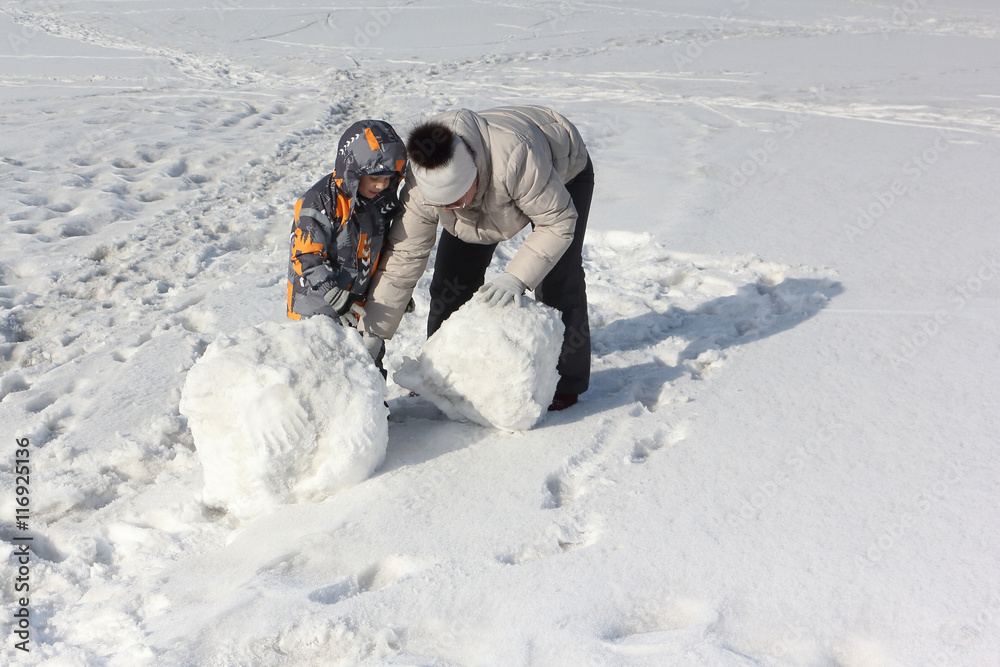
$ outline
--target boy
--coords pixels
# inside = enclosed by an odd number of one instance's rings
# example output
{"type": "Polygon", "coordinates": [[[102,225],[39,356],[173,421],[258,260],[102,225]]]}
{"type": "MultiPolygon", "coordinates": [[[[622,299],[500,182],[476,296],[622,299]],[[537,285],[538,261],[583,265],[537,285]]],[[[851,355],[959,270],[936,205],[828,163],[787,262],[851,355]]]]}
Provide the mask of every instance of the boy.
{"type": "MultiPolygon", "coordinates": [[[[319,314],[337,318],[344,325],[356,327],[384,239],[391,224],[404,211],[396,195],[406,161],[405,144],[387,122],[375,120],[362,120],[353,124],[340,138],[334,172],[321,179],[296,203],[290,241],[291,247],[288,277],[287,316],[295,320],[319,314]]],[[[366,346],[379,367],[384,351],[384,340],[374,336],[364,336],[366,346]]]]}

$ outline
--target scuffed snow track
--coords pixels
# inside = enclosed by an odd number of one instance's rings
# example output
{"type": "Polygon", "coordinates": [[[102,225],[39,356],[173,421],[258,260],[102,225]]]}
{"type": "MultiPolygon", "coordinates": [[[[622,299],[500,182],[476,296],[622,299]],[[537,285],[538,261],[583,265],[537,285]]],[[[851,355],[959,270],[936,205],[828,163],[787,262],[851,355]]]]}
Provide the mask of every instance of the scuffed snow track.
{"type": "MultiPolygon", "coordinates": [[[[198,54],[190,50],[160,45],[151,35],[139,33],[129,37],[112,32],[107,25],[98,28],[72,19],[66,11],[33,11],[7,6],[3,10],[21,27],[7,38],[14,43],[19,39],[24,42],[26,37],[19,37],[18,33],[30,37],[39,32],[99,47],[142,54],[148,60],[144,67],[144,78],[147,82],[179,75],[189,81],[196,82],[199,87],[232,86],[274,86],[275,80],[268,81],[266,74],[223,57],[212,57],[198,54]]],[[[120,26],[115,26],[119,31],[130,32],[120,26]]],[[[46,9],[43,2],[41,9],[46,9]]]]}

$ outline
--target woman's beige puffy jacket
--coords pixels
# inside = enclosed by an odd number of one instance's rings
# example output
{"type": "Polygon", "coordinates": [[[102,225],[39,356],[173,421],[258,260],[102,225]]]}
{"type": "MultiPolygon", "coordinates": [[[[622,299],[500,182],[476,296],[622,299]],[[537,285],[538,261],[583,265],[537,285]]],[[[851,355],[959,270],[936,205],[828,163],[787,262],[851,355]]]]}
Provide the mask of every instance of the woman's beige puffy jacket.
{"type": "Polygon", "coordinates": [[[463,241],[490,245],[513,237],[530,224],[533,228],[506,269],[533,290],[563,254],[573,238],[577,213],[564,185],[583,170],[588,160],[587,149],[577,128],[560,114],[538,106],[500,107],[478,112],[462,110],[441,114],[431,120],[443,123],[464,140],[473,153],[479,178],[475,196],[468,208],[450,211],[428,205],[409,176],[400,197],[405,208],[404,217],[391,228],[365,309],[363,329],[388,339],[394,334],[417,280],[423,273],[436,238],[438,224],[463,241]]]}

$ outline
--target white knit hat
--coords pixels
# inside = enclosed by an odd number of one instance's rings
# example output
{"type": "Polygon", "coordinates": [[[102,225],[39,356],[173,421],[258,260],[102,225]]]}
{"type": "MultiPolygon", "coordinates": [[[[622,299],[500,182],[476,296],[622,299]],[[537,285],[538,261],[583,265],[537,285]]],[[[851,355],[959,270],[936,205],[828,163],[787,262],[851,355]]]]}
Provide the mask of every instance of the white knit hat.
{"type": "Polygon", "coordinates": [[[452,144],[452,156],[448,162],[434,168],[427,169],[411,161],[411,169],[423,198],[429,203],[437,205],[447,205],[459,201],[470,189],[477,175],[476,167],[472,154],[462,139],[455,134],[452,144]]]}

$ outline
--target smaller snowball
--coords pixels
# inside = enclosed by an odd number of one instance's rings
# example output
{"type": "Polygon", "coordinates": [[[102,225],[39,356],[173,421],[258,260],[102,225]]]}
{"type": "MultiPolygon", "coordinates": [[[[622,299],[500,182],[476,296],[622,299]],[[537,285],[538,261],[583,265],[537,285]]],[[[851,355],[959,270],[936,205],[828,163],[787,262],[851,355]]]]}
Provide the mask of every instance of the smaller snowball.
{"type": "Polygon", "coordinates": [[[511,431],[530,430],[542,420],[554,394],[559,377],[556,370],[565,328],[558,311],[527,298],[522,306],[491,307],[482,298],[474,298],[446,320],[437,332],[426,341],[417,360],[406,358],[393,378],[396,383],[427,398],[452,419],[466,420],[511,431]]]}

